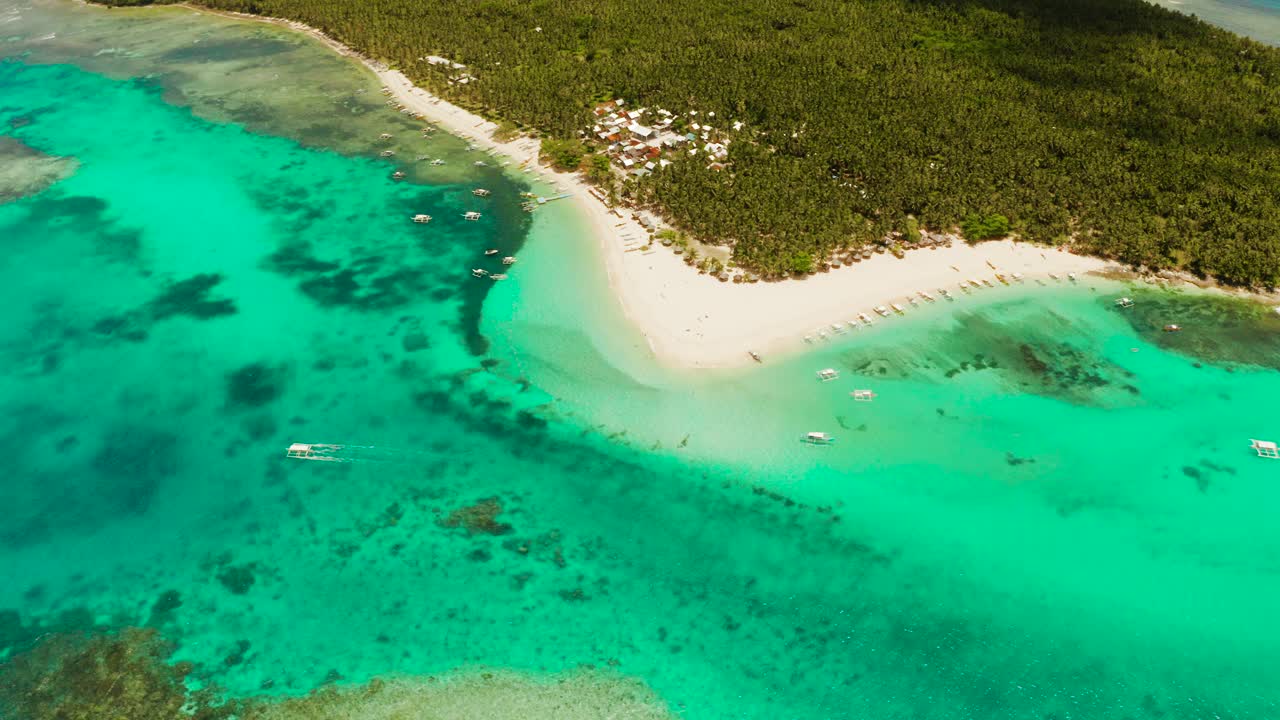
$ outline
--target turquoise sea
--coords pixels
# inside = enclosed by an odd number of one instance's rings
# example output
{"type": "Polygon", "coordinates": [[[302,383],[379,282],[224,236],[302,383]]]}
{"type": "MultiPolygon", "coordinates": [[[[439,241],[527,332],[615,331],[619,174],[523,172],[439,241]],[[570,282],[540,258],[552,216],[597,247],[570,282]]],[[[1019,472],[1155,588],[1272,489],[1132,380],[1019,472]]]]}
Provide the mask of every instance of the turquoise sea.
{"type": "Polygon", "coordinates": [[[940,304],[795,357],[734,371],[680,372],[657,366],[616,305],[584,223],[565,202],[523,214],[518,195],[549,188],[386,107],[373,76],[296,33],[174,9],[111,12],[50,0],[0,0],[0,440],[6,466],[0,494],[0,660],[24,651],[44,633],[155,626],[196,666],[196,681],[238,696],[305,694],[315,688],[480,665],[543,673],[590,665],[643,680],[678,714],[689,718],[870,718],[1280,718],[1280,463],[1254,457],[1249,438],[1280,439],[1280,316],[1247,302],[1092,278],[1074,286],[1027,284],[940,304]],[[490,246],[520,258],[503,283],[470,277],[490,246]],[[290,442],[341,444],[342,464],[286,459],[290,442]],[[798,442],[809,429],[837,435],[830,448],[798,442]],[[819,384],[813,372],[831,365],[843,378],[819,384]],[[852,402],[853,388],[874,388],[875,402],[852,402]],[[1122,292],[1138,300],[1130,312],[1112,306],[1122,292]]]}

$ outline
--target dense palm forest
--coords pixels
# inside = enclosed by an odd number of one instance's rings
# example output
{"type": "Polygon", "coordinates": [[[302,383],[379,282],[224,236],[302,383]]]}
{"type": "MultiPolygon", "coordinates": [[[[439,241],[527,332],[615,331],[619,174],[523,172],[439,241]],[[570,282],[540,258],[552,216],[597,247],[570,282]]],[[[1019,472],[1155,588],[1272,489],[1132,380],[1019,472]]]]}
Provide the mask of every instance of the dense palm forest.
{"type": "Polygon", "coordinates": [[[200,0],[213,7],[301,20],[402,69],[416,81],[461,104],[550,137],[573,139],[590,124],[593,103],[609,96],[680,112],[695,109],[745,123],[723,172],[708,171],[702,159],[686,159],[620,190],[635,201],[656,206],[679,227],[704,240],[733,243],[736,262],[773,275],[910,228],[1008,227],[1018,235],[1154,267],[1179,267],[1242,284],[1280,285],[1280,52],[1138,0],[294,0],[200,0]],[[442,70],[418,59],[433,53],[467,64],[477,83],[451,86],[442,70]]]}

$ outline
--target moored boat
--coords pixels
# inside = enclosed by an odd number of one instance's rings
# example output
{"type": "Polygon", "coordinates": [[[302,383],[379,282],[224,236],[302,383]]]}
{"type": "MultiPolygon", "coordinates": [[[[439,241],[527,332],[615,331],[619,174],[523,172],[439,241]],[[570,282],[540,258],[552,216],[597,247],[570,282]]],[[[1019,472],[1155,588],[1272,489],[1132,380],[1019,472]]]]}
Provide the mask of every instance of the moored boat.
{"type": "Polygon", "coordinates": [[[489,275],[488,271],[478,268],[474,268],[471,272],[474,277],[485,277],[489,275]]]}
{"type": "Polygon", "coordinates": [[[430,215],[424,214],[416,214],[411,217],[413,223],[425,224],[430,222],[432,218],[430,215]]]}
{"type": "Polygon", "coordinates": [[[810,444],[819,445],[828,445],[834,443],[835,438],[827,433],[814,431],[813,432],[809,432],[804,436],[803,441],[810,444]]]}
{"type": "Polygon", "coordinates": [[[826,382],[838,379],[839,374],[834,368],[826,368],[817,372],[817,376],[821,381],[826,382]]]}

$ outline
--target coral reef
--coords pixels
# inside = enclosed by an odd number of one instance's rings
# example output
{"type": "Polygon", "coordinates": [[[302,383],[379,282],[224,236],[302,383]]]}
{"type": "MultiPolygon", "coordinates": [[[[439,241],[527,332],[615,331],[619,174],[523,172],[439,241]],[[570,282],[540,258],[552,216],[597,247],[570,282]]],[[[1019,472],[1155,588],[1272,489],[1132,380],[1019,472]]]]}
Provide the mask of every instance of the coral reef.
{"type": "Polygon", "coordinates": [[[475,504],[456,509],[438,523],[442,526],[448,528],[462,528],[472,535],[480,534],[501,535],[506,534],[512,531],[512,526],[496,519],[503,509],[498,497],[489,497],[481,500],[475,504]]]}
{"type": "Polygon", "coordinates": [[[212,689],[189,692],[185,682],[193,667],[186,663],[168,664],[172,648],[152,630],[126,629],[119,632],[91,636],[65,634],[48,636],[30,651],[14,657],[0,666],[0,716],[20,720],[103,720],[111,717],[132,720],[173,720],[180,717],[195,720],[221,720],[237,715],[238,703],[218,703],[212,689]]]}

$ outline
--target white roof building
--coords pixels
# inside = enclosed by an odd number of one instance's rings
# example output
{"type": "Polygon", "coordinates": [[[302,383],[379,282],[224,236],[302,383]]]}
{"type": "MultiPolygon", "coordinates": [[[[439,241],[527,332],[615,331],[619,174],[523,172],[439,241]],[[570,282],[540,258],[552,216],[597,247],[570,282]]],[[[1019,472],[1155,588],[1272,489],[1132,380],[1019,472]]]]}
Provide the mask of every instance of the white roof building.
{"type": "Polygon", "coordinates": [[[640,123],[633,123],[626,128],[634,135],[641,138],[648,138],[653,133],[653,129],[639,124],[640,123]]]}

